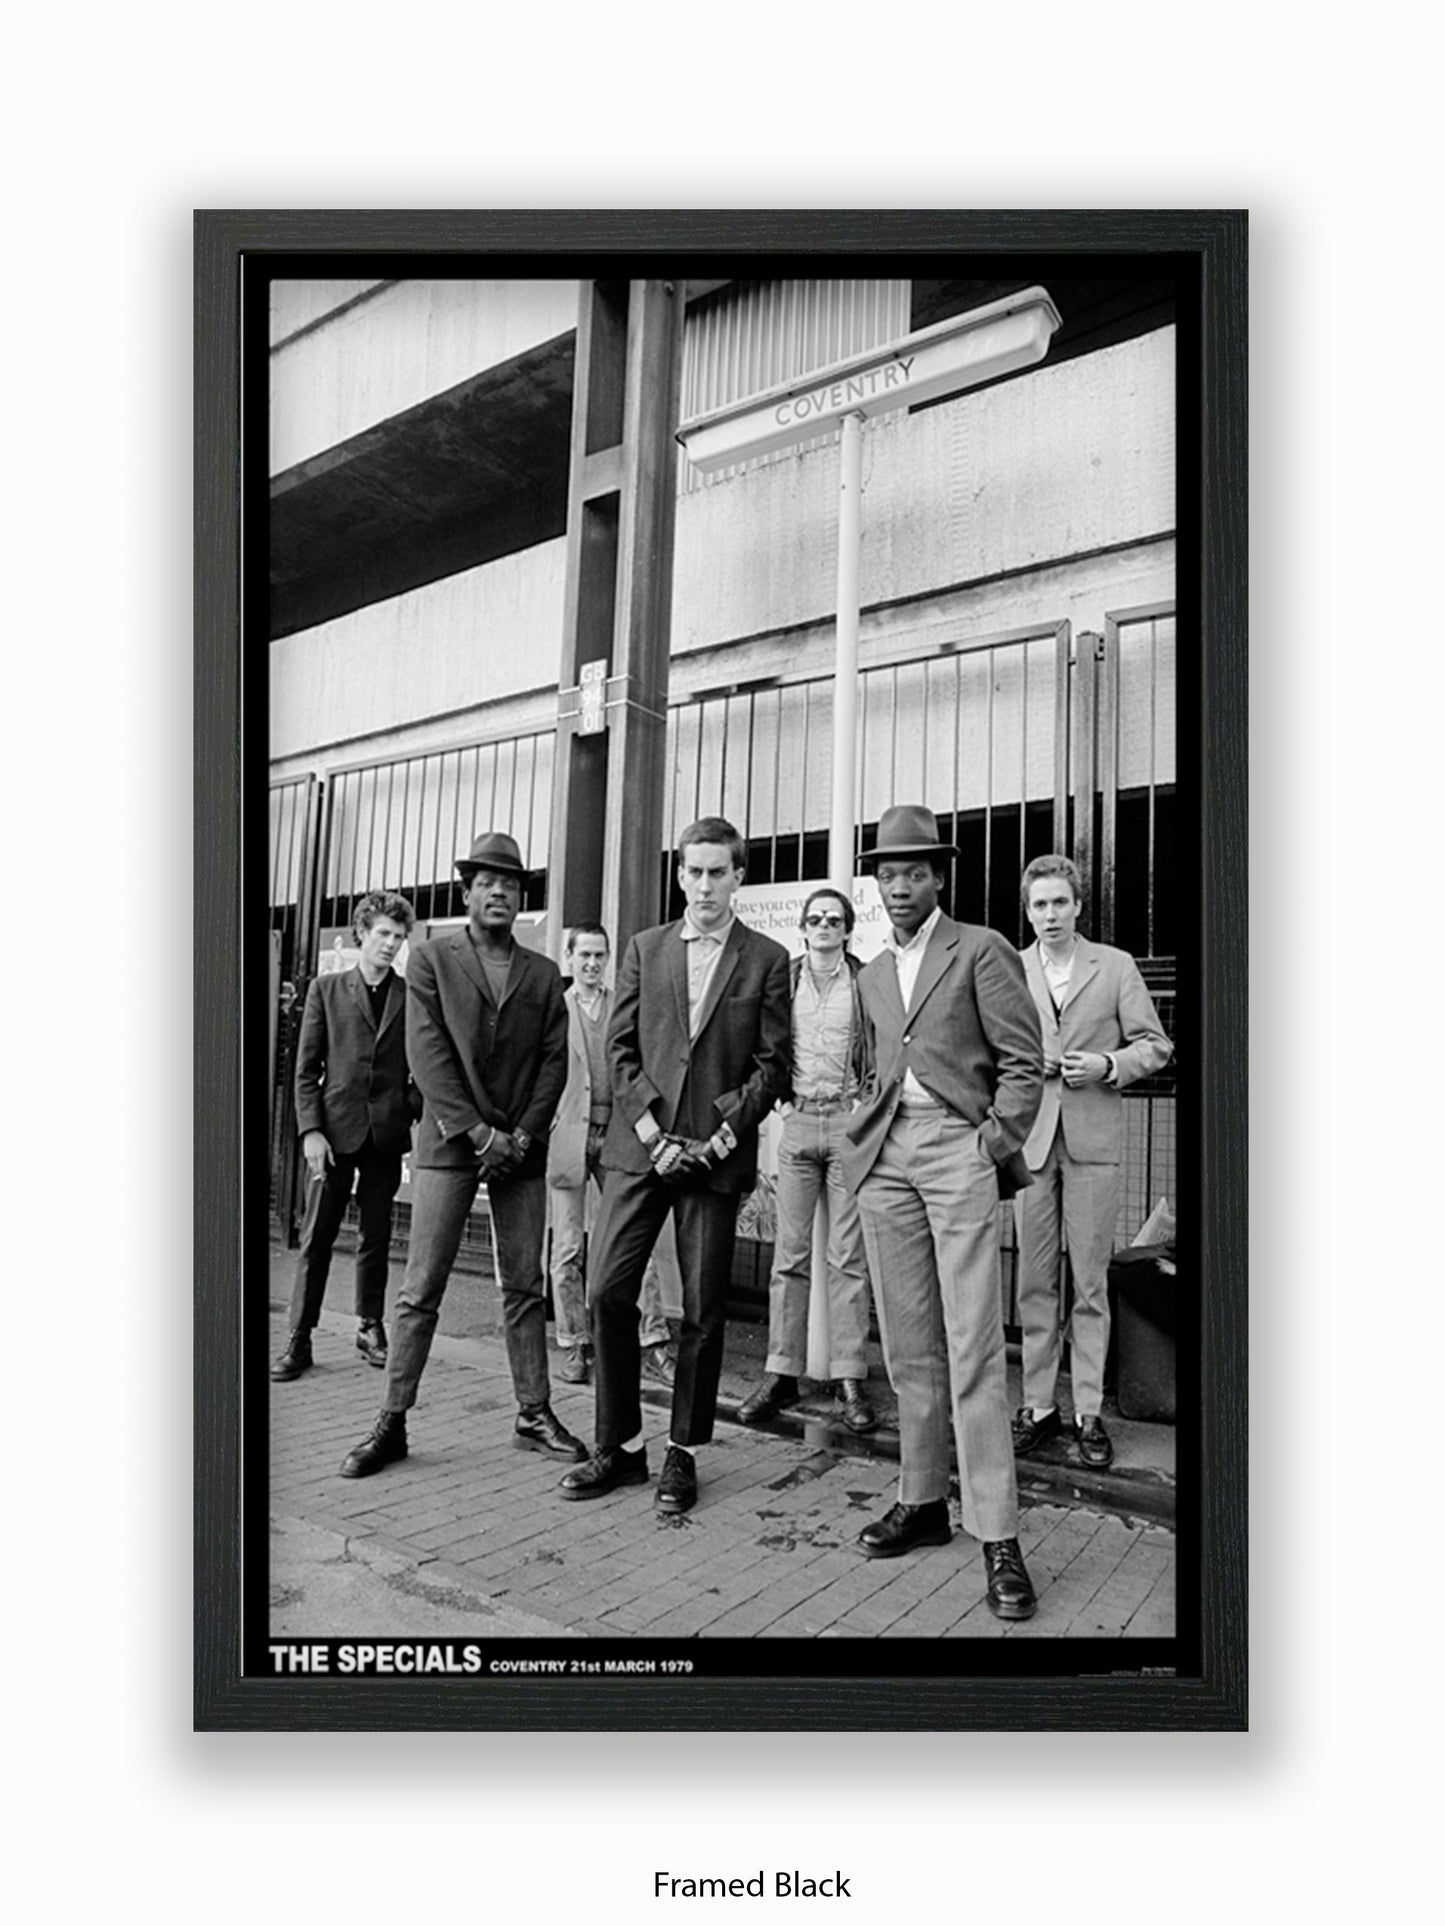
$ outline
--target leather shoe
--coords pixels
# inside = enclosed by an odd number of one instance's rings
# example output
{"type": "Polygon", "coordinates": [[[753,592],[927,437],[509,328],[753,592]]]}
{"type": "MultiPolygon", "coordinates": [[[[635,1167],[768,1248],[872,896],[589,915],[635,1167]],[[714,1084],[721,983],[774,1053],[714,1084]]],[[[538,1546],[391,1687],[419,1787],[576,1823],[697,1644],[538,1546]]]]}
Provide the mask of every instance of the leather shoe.
{"type": "Polygon", "coordinates": [[[617,1448],[600,1449],[561,1479],[559,1489],[562,1497],[573,1501],[600,1498],[619,1486],[646,1483],[648,1476],[645,1447],[632,1452],[617,1448]]]}
{"type": "Polygon", "coordinates": [[[675,1382],[675,1364],[666,1343],[644,1346],[641,1353],[641,1372],[644,1377],[649,1377],[671,1388],[675,1382]]]}
{"type": "Polygon", "coordinates": [[[590,1347],[579,1344],[562,1350],[558,1374],[561,1382],[582,1386],[589,1382],[591,1359],[590,1347]]]}
{"type": "Polygon", "coordinates": [[[1023,1561],[1017,1538],[983,1544],[983,1549],[987,1579],[987,1605],[996,1617],[1019,1621],[1032,1617],[1037,1609],[1037,1600],[1023,1561]]]}
{"type": "Polygon", "coordinates": [[[356,1340],[357,1349],[371,1366],[385,1369],[388,1357],[388,1347],[385,1329],[380,1321],[363,1321],[359,1328],[356,1340]]]}
{"type": "Polygon", "coordinates": [[[1016,1456],[1028,1455],[1048,1439],[1062,1433],[1062,1422],[1059,1411],[1055,1408],[1039,1418],[1035,1418],[1029,1406],[1019,1407],[1012,1424],[1013,1449],[1016,1456]]]}
{"type": "Polygon", "coordinates": [[[697,1501],[697,1479],[694,1459],[688,1451],[669,1445],[653,1502],[658,1510],[670,1513],[681,1513],[690,1510],[697,1501]]]}
{"type": "Polygon", "coordinates": [[[1107,1468],[1111,1463],[1114,1455],[1111,1441],[1100,1418],[1095,1415],[1074,1419],[1075,1440],[1081,1461],[1088,1466],[1096,1468],[1107,1468]]]}
{"type": "Polygon", "coordinates": [[[946,1501],[941,1499],[916,1506],[897,1502],[884,1517],[865,1527],[858,1537],[859,1548],[869,1557],[897,1557],[919,1546],[940,1546],[950,1542],[951,1532],[946,1501]]]}
{"type": "Polygon", "coordinates": [[[285,1349],[272,1366],[270,1376],[273,1381],[284,1382],[294,1380],[314,1364],[310,1331],[292,1330],[285,1349]]]}
{"type": "Polygon", "coordinates": [[[870,1431],[876,1427],[877,1417],[867,1397],[862,1380],[843,1379],[841,1383],[842,1405],[842,1414],[845,1425],[854,1432],[861,1433],[870,1431]]]}
{"type": "Polygon", "coordinates": [[[515,1447],[543,1451],[555,1456],[581,1461],[588,1455],[584,1444],[564,1428],[546,1403],[532,1408],[520,1410],[516,1421],[513,1442],[515,1447]]]}
{"type": "Polygon", "coordinates": [[[351,1478],[373,1475],[388,1464],[406,1458],[408,1451],[405,1413],[382,1410],[369,1436],[350,1452],[340,1468],[340,1475],[351,1478]]]}
{"type": "Polygon", "coordinates": [[[797,1403],[799,1395],[798,1381],[796,1377],[768,1373],[759,1387],[738,1407],[738,1420],[745,1424],[760,1424],[768,1421],[784,1408],[797,1403]]]}

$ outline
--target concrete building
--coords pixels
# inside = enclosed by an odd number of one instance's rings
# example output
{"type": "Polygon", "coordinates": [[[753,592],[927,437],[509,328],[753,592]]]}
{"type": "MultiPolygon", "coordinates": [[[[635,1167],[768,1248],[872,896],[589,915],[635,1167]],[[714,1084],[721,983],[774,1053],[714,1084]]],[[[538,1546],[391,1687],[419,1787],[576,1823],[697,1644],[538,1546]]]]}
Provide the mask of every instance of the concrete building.
{"type": "MultiPolygon", "coordinates": [[[[565,279],[276,280],[271,301],[271,918],[283,980],[313,974],[367,888],[402,888],[429,924],[461,914],[451,864],[477,826],[509,829],[540,871],[550,861],[567,568],[569,463],[579,284],[565,279]]],[[[1063,322],[1042,365],[959,396],[869,420],[863,431],[858,833],[867,840],[890,801],[924,799],[962,850],[949,898],[953,912],[1023,938],[1017,878],[1029,856],[1063,847],[1084,862],[1092,897],[1083,926],[1138,955],[1169,1023],[1175,979],[1175,330],[1168,281],[1115,279],[1086,264],[1047,279],[1063,322]]],[[[749,839],[749,884],[786,884],[826,874],[830,792],[838,437],[833,433],[702,480],[678,454],[666,770],[657,863],[661,898],[668,843],[693,816],[723,812],[749,839]]],[[[932,280],[777,280],[689,283],[682,344],[681,417],[686,419],[1000,296],[1020,283],[932,280]]],[[[1130,1094],[1131,1159],[1121,1237],[1174,1185],[1172,1078],[1130,1094]]],[[[278,1208],[286,1210],[284,1105],[277,1108],[278,1208]]],[[[542,879],[526,908],[548,908],[542,879]]]]}

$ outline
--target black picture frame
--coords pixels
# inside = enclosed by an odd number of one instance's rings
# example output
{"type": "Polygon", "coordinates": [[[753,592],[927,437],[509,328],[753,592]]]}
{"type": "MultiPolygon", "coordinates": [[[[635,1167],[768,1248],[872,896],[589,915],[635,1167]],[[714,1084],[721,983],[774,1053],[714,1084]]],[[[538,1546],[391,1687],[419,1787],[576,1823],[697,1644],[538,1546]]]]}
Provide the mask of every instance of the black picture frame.
{"type": "Polygon", "coordinates": [[[1241,1730],[1247,1725],[1246,1317],[1247,1261],[1246,1051],[1247,215],[1232,210],[907,212],[781,211],[221,211],[198,212],[195,223],[196,883],[195,1727],[201,1730],[647,1730],[862,1729],[1241,1730]],[[1198,421],[1189,425],[1198,485],[1181,452],[1181,511],[1198,515],[1199,729],[1179,750],[1196,768],[1202,863],[1194,911],[1202,969],[1195,1046],[1209,1073],[1198,1116],[1202,1400],[1195,1480],[1200,1514],[1196,1676],[731,1678],[488,1681],[484,1701],[446,1681],[247,1678],[241,1670],[243,1452],[241,1446],[242,1025],[241,1020],[243,781],[241,286],[247,255],[489,255],[792,255],[984,253],[1185,257],[1197,267],[1198,310],[1180,321],[1196,331],[1202,385],[1198,421]]]}

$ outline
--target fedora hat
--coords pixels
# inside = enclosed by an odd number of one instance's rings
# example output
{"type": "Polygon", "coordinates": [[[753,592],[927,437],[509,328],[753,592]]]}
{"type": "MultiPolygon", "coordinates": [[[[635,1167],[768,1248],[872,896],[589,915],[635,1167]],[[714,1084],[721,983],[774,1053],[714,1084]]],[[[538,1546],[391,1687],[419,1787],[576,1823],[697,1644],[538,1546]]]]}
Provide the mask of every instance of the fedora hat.
{"type": "Polygon", "coordinates": [[[880,820],[875,847],[862,852],[859,861],[867,864],[889,859],[916,857],[953,857],[959,853],[957,846],[940,842],[935,814],[921,805],[896,805],[884,811],[880,820]]]}
{"type": "Polygon", "coordinates": [[[523,878],[529,874],[522,861],[519,845],[510,835],[498,832],[488,832],[475,838],[467,856],[456,860],[455,865],[465,884],[469,884],[472,876],[478,869],[484,868],[523,878]]]}

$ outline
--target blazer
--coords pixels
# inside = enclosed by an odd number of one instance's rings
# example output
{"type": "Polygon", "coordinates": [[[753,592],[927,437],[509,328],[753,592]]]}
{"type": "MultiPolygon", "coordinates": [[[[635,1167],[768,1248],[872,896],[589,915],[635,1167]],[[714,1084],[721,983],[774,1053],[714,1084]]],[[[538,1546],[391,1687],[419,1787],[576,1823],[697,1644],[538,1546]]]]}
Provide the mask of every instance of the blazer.
{"type": "Polygon", "coordinates": [[[533,1139],[518,1174],[543,1177],[548,1133],[567,1075],[567,1021],[559,970],[550,959],[516,943],[505,995],[497,1006],[466,927],[413,948],[407,967],[406,1034],[412,1073],[424,1099],[413,1162],[415,1168],[475,1169],[479,1159],[467,1133],[480,1122],[508,1132],[521,1128],[533,1139]]]}
{"type": "Polygon", "coordinates": [[[872,1040],[875,1085],[870,1096],[849,1119],[844,1176],[855,1190],[874,1165],[893,1122],[908,1068],[928,1092],[978,1128],[980,1146],[999,1168],[1000,1196],[1008,1197],[1033,1182],[1020,1152],[1038,1110],[1043,1088],[1041,1026],[1016,949],[997,933],[940,915],[920,963],[909,1013],[904,1013],[893,954],[885,948],[865,966],[857,982],[872,1040]]]}
{"type": "Polygon", "coordinates": [[[618,977],[608,1043],[614,1107],[601,1158],[605,1167],[646,1173],[651,1162],[633,1127],[649,1107],[662,1128],[692,1138],[710,1138],[725,1121],[738,1139],[737,1146],[708,1177],[706,1187],[721,1193],[746,1193],[757,1179],[757,1127],[789,1085],[791,1062],[789,953],[778,943],[734,919],[711,980],[696,1039],[690,1036],[686,947],[680,920],[640,933],[630,941],[618,977]]]}
{"type": "MultiPolygon", "coordinates": [[[[586,1149],[593,1090],[583,1025],[590,1021],[579,1008],[575,984],[563,993],[567,1014],[567,1079],[552,1122],[547,1151],[547,1179],[556,1188],[579,1189],[586,1182],[586,1149]]],[[[601,1007],[597,1021],[605,1039],[612,1008],[612,992],[605,988],[601,991],[601,1007]]],[[[611,1101],[610,1081],[606,1100],[611,1101]]]]}
{"type": "Polygon", "coordinates": [[[336,1154],[352,1155],[373,1138],[382,1149],[405,1148],[419,1104],[409,1074],[403,1021],[404,986],[401,978],[391,971],[379,1024],[373,1016],[371,1000],[359,968],[316,977],[308,988],[297,1046],[294,1089],[298,1134],[322,1130],[336,1154]]]}
{"type": "Polygon", "coordinates": [[[1079,938],[1063,1011],[1056,1013],[1043,971],[1040,944],[1031,944],[1023,955],[1026,978],[1041,1020],[1046,1058],[1055,1062],[1071,1050],[1113,1054],[1116,1062],[1116,1084],[1094,1082],[1074,1089],[1065,1085],[1058,1070],[1046,1075],[1042,1103],[1023,1151],[1029,1169],[1038,1170],[1044,1163],[1059,1127],[1069,1154],[1077,1162],[1111,1164],[1122,1160],[1124,1135],[1121,1089],[1165,1066],[1174,1050],[1163,1032],[1152,1000],[1133,959],[1123,950],[1079,938]]]}

